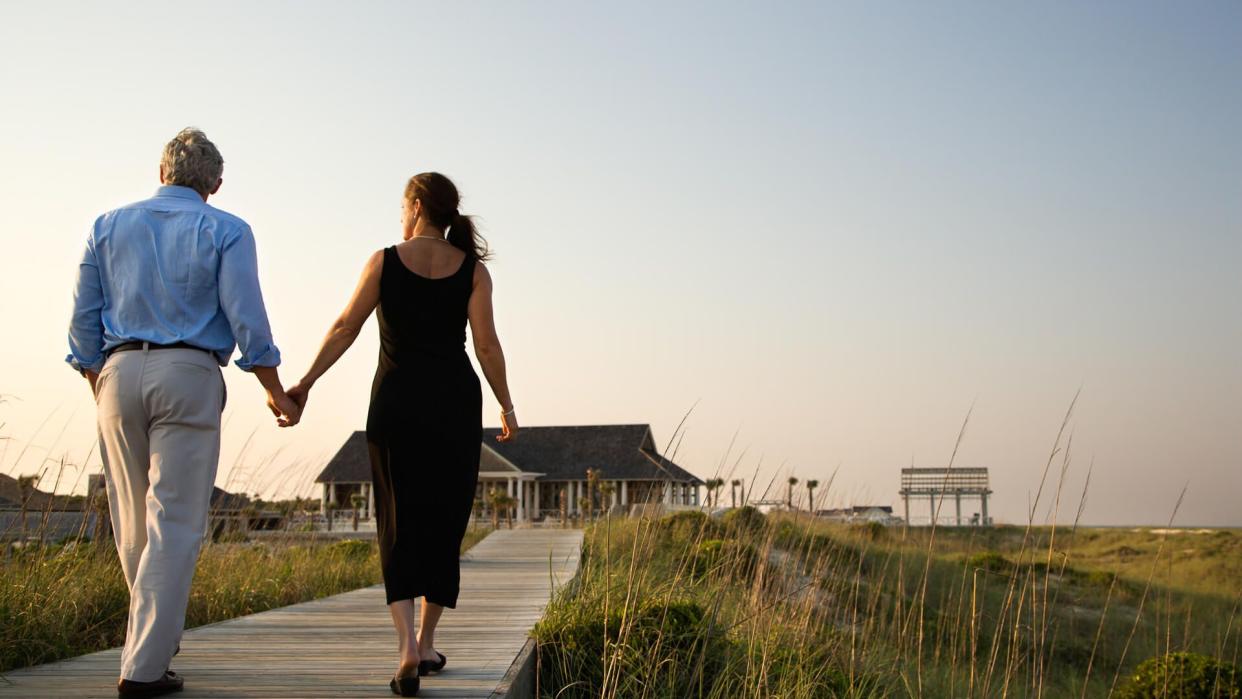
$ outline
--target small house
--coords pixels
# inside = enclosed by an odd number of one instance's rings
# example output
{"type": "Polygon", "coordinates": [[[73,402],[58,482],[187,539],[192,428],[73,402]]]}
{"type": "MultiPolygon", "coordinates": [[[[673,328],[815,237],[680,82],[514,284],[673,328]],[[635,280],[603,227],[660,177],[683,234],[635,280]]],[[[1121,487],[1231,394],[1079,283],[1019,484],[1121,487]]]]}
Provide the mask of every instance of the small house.
{"type": "MultiPolygon", "coordinates": [[[[595,492],[595,508],[657,502],[670,505],[699,505],[702,481],[659,453],[649,424],[522,427],[516,439],[505,443],[496,441],[499,428],[485,428],[480,449],[480,469],[476,497],[483,500],[490,489],[498,487],[517,500],[515,514],[518,521],[538,520],[559,513],[563,499],[569,515],[577,514],[588,489],[588,469],[596,472],[599,484],[609,484],[607,497],[595,492]]],[[[354,494],[362,496],[361,517],[370,518],[375,510],[365,432],[359,431],[353,433],[316,479],[322,486],[322,503],[348,507],[354,494]]]]}

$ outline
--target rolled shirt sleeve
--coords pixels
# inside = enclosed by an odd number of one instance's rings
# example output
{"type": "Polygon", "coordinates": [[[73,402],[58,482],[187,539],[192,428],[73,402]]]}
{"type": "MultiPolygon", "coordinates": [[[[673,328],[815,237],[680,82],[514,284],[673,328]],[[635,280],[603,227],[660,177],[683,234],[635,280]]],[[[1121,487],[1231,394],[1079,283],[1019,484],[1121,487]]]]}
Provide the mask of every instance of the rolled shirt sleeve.
{"type": "Polygon", "coordinates": [[[280,352],[274,344],[258,278],[256,244],[249,226],[242,228],[221,247],[218,277],[218,289],[221,308],[227,318],[241,355],[235,364],[244,371],[250,371],[255,367],[274,367],[280,365],[280,352]]]}
{"type": "Polygon", "coordinates": [[[104,338],[104,326],[102,315],[105,300],[94,245],[94,230],[88,239],[79,267],[74,290],[74,301],[68,336],[70,352],[65,361],[78,372],[89,370],[98,373],[106,360],[103,354],[104,338]]]}

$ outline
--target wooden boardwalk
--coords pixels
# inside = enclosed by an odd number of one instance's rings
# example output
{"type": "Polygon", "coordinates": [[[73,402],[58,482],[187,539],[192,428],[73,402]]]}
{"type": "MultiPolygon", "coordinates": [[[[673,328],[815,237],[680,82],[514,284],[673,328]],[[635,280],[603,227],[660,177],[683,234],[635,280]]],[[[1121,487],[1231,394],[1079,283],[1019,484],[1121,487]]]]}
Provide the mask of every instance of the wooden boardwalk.
{"type": "MultiPolygon", "coordinates": [[[[396,641],[381,585],[192,629],[184,634],[181,651],[171,667],[186,679],[185,692],[173,695],[184,699],[238,697],[309,699],[324,697],[392,697],[387,683],[396,668],[396,641]]],[[[576,572],[582,531],[554,529],[503,529],[492,533],[463,556],[461,592],[457,610],[446,610],[437,631],[437,646],[449,659],[443,674],[424,677],[419,697],[489,697],[521,649],[550,596],[552,586],[566,583],[576,572]]],[[[114,649],[12,672],[0,679],[0,697],[116,697],[120,650],[114,649]]]]}

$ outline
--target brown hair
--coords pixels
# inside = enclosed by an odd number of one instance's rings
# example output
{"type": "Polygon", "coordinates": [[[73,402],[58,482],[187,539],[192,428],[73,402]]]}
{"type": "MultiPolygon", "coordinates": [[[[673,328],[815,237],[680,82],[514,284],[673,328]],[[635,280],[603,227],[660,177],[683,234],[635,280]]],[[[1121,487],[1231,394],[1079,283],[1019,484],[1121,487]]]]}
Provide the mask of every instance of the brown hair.
{"type": "Polygon", "coordinates": [[[491,252],[485,240],[478,232],[471,217],[459,213],[460,196],[457,188],[449,178],[437,172],[426,172],[410,177],[403,196],[412,205],[415,200],[421,201],[422,211],[432,225],[446,231],[448,242],[481,261],[490,259],[491,252]]]}

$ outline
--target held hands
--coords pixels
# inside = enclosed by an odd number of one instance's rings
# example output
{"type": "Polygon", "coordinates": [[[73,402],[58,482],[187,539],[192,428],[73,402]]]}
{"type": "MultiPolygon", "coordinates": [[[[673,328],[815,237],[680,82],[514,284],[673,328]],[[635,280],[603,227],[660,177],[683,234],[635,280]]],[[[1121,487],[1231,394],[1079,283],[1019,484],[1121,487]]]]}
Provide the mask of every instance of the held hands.
{"type": "Polygon", "coordinates": [[[277,424],[281,427],[290,427],[296,425],[300,419],[302,407],[282,389],[267,392],[267,405],[277,420],[277,424]]]}

